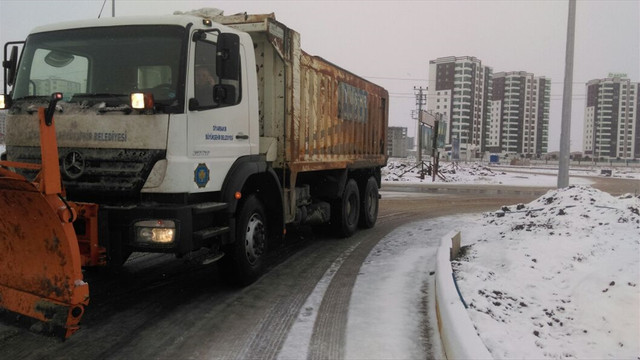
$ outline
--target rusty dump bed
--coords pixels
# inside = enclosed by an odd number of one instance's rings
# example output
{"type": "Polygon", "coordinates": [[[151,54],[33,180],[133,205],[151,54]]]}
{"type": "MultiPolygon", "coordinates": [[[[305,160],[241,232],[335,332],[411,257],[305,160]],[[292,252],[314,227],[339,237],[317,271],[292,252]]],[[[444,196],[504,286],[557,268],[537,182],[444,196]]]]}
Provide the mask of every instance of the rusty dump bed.
{"type": "Polygon", "coordinates": [[[295,118],[288,126],[289,143],[288,159],[292,162],[291,166],[303,169],[308,167],[315,168],[314,163],[321,162],[337,164],[340,168],[348,166],[352,167],[378,165],[382,166],[386,165],[386,131],[388,123],[388,94],[386,90],[372,83],[362,79],[320,58],[303,53],[301,57],[301,81],[299,121],[295,118]]]}
{"type": "Polygon", "coordinates": [[[231,16],[221,21],[250,34],[256,48],[256,60],[258,72],[261,150],[266,151],[272,143],[277,145],[275,167],[287,167],[295,172],[314,170],[384,166],[386,162],[386,131],[388,123],[388,92],[383,88],[351,73],[319,57],[310,55],[301,50],[299,34],[276,21],[274,15],[231,16]]]}

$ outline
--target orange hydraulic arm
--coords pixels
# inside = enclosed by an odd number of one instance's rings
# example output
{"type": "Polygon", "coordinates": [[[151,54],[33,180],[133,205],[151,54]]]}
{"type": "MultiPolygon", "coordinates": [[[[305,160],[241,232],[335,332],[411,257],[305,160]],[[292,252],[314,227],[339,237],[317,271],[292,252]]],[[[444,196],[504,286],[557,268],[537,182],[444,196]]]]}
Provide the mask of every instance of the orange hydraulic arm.
{"type": "Polygon", "coordinates": [[[41,321],[49,325],[50,330],[64,328],[64,336],[68,337],[76,331],[80,320],[89,301],[89,285],[83,281],[81,266],[105,264],[104,251],[98,246],[97,233],[97,204],[73,204],[64,200],[60,176],[57,144],[53,116],[55,104],[62,94],[56,93],[48,109],[40,108],[38,113],[40,124],[40,139],[42,162],[38,176],[34,182],[30,182],[20,175],[3,167],[13,167],[33,169],[38,165],[0,161],[0,307],[41,321]],[[72,223],[76,220],[78,210],[83,214],[84,230],[81,246],[72,223]]]}

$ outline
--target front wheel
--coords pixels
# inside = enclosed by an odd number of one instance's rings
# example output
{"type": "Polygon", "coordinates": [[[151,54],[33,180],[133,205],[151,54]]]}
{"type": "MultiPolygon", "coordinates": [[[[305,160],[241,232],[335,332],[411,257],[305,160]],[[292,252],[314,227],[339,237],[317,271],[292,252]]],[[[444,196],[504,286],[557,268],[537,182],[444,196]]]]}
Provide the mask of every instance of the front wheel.
{"type": "Polygon", "coordinates": [[[224,267],[226,277],[234,284],[244,286],[253,282],[261,276],[265,268],[265,260],[268,246],[267,225],[264,207],[259,199],[254,195],[250,195],[241,205],[236,220],[236,239],[229,249],[227,249],[228,254],[223,259],[222,264],[224,267]]]}

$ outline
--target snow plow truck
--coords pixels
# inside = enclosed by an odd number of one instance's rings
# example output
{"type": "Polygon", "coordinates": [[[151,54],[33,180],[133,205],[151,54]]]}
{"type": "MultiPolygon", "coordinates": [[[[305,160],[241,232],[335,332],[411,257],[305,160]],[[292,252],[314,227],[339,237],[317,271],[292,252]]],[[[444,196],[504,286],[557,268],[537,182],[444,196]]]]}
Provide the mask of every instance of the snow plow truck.
{"type": "Polygon", "coordinates": [[[122,266],[133,252],[171,253],[181,257],[196,251],[207,251],[209,261],[216,261],[222,274],[242,286],[255,281],[264,271],[266,253],[285,236],[287,225],[326,224],[340,236],[348,237],[360,228],[372,228],[377,219],[381,170],[387,161],[388,92],[376,85],[300,48],[300,35],[276,20],[274,14],[225,16],[215,10],[203,10],[158,17],[115,17],[42,26],[33,30],[25,40],[4,45],[4,94],[0,96],[0,109],[6,112],[6,151],[0,160],[0,308],[32,318],[68,337],[76,331],[89,300],[89,285],[83,279],[83,267],[122,266]]]}

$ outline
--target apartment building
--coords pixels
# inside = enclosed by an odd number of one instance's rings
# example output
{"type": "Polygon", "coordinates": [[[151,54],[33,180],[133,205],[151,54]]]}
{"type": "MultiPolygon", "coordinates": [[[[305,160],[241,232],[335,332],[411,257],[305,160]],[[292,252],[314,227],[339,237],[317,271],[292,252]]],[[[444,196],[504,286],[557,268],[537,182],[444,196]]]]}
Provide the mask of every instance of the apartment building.
{"type": "Polygon", "coordinates": [[[397,157],[402,158],[407,157],[407,127],[388,127],[387,136],[387,155],[391,157],[397,157]]]}
{"type": "Polygon", "coordinates": [[[590,80],[586,85],[586,91],[587,97],[584,120],[583,147],[584,154],[598,159],[640,159],[640,84],[629,80],[625,74],[610,74],[607,78],[590,80]]]}
{"type": "Polygon", "coordinates": [[[490,152],[523,155],[530,157],[536,157],[547,152],[548,144],[549,111],[550,97],[550,80],[544,77],[537,77],[533,74],[522,71],[515,72],[498,72],[493,74],[491,109],[491,114],[487,122],[486,150],[490,152]]]}
{"type": "Polygon", "coordinates": [[[461,57],[442,57],[429,62],[429,79],[427,101],[427,110],[434,114],[441,114],[444,121],[448,123],[448,130],[446,136],[446,144],[458,143],[461,159],[471,159],[481,156],[485,149],[485,145],[488,120],[490,116],[490,101],[492,97],[492,68],[484,65],[476,57],[465,56],[461,57]]]}

